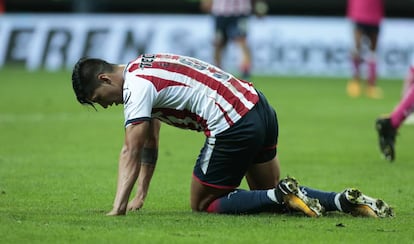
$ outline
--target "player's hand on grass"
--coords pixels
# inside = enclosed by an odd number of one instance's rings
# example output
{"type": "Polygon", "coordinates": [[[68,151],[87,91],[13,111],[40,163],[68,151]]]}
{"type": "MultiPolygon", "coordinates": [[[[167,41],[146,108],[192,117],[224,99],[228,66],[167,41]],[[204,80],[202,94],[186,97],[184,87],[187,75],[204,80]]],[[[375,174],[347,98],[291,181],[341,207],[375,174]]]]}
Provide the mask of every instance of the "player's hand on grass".
{"type": "Polygon", "coordinates": [[[121,211],[117,209],[114,209],[112,210],[105,215],[108,216],[118,216],[125,215],[126,211],[121,211]]]}
{"type": "Polygon", "coordinates": [[[144,200],[140,198],[135,197],[135,198],[128,203],[127,210],[130,211],[134,211],[138,210],[143,207],[144,203],[144,200]]]}

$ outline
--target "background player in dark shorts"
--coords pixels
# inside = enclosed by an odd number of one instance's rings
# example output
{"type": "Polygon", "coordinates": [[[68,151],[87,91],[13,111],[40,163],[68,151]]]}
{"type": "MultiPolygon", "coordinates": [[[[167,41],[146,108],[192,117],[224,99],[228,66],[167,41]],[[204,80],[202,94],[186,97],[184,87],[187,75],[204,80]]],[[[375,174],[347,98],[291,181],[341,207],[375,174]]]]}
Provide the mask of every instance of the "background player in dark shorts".
{"type": "Polygon", "coordinates": [[[351,55],[352,67],[352,78],[347,85],[347,92],[350,97],[357,97],[361,95],[362,88],[364,88],[366,97],[375,99],[379,99],[383,97],[381,88],[377,86],[377,46],[381,22],[383,18],[384,12],[383,0],[348,0],[347,11],[347,15],[354,27],[353,33],[354,45],[351,55]],[[362,65],[367,65],[367,83],[365,87],[361,87],[363,78],[361,74],[361,69],[362,65]],[[364,46],[368,47],[368,53],[365,53],[364,46]]]}
{"type": "Polygon", "coordinates": [[[201,0],[201,8],[205,11],[212,14],[214,21],[214,29],[215,33],[214,42],[214,62],[218,67],[222,67],[222,58],[224,50],[229,41],[233,41],[241,48],[242,59],[240,65],[240,70],[242,78],[247,78],[250,76],[251,64],[251,52],[247,42],[248,21],[248,17],[252,14],[253,10],[252,0],[236,0],[232,1],[214,0],[201,0]]]}

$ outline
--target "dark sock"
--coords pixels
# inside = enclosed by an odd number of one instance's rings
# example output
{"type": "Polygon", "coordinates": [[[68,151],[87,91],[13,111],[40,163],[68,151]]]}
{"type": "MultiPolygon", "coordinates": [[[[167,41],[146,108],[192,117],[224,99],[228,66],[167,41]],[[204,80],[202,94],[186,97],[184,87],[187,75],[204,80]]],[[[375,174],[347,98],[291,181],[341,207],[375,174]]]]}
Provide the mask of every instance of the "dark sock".
{"type": "Polygon", "coordinates": [[[278,204],[270,199],[267,194],[268,190],[258,190],[250,191],[242,190],[238,189],[222,197],[217,199],[211,203],[206,212],[216,213],[229,214],[249,214],[262,212],[271,208],[273,206],[278,204]]]}
{"type": "Polygon", "coordinates": [[[305,195],[311,198],[315,198],[319,200],[320,204],[325,208],[325,211],[337,211],[339,210],[336,205],[335,202],[335,196],[338,194],[335,192],[326,192],[313,189],[306,187],[301,186],[300,189],[305,195]]]}

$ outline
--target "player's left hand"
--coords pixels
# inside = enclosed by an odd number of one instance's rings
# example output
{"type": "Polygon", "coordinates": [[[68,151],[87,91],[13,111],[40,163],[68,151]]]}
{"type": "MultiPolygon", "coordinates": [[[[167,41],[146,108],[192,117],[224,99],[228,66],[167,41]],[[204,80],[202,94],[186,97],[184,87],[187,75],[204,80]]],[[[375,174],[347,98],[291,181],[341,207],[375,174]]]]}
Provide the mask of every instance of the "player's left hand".
{"type": "Polygon", "coordinates": [[[105,215],[108,216],[118,216],[125,215],[125,211],[121,211],[114,209],[112,210],[105,215]]]}

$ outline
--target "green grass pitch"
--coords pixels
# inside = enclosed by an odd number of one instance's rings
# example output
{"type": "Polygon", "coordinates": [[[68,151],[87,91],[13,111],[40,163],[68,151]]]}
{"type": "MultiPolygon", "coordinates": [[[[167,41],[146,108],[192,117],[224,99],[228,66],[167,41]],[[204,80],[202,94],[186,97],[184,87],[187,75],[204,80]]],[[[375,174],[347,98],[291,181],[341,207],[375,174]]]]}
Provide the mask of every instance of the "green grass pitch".
{"type": "Polygon", "coordinates": [[[144,209],[121,217],[106,217],[105,213],[111,209],[116,185],[118,156],[123,140],[123,118],[122,107],[114,107],[106,111],[98,107],[98,113],[91,108],[81,106],[76,102],[71,85],[69,72],[28,72],[18,68],[3,68],[0,72],[0,243],[413,243],[414,210],[412,189],[414,168],[414,155],[413,151],[414,125],[403,125],[397,138],[397,157],[395,163],[389,163],[380,157],[374,123],[376,116],[391,111],[400,98],[402,80],[379,80],[379,85],[384,89],[385,99],[373,100],[363,97],[355,99],[348,98],[345,93],[346,80],[339,78],[273,77],[252,77],[258,89],[262,90],[277,111],[280,127],[278,151],[282,166],[282,176],[293,175],[304,185],[330,191],[341,191],[346,187],[357,187],[368,195],[382,198],[395,208],[396,217],[389,219],[356,218],[338,213],[334,213],[315,219],[294,215],[280,215],[266,214],[238,216],[213,215],[192,213],[189,206],[189,188],[193,165],[204,140],[203,134],[178,129],[165,125],[161,129],[159,162],[144,209]]]}

